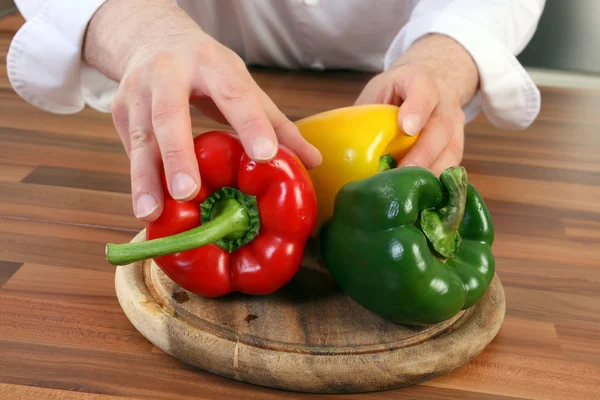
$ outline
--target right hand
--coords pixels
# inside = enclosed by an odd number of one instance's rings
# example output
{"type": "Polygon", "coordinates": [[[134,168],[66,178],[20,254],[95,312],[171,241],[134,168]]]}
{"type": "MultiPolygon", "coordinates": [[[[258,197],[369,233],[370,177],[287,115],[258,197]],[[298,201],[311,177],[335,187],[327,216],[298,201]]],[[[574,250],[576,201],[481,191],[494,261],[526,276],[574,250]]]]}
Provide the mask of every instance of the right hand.
{"type": "Polygon", "coordinates": [[[186,201],[195,197],[200,189],[201,180],[194,151],[189,105],[193,105],[210,117],[222,123],[229,124],[239,136],[248,156],[256,162],[267,162],[276,156],[278,143],[282,143],[295,152],[308,169],[313,168],[321,163],[321,156],[318,150],[304,139],[297,128],[259,87],[250,75],[244,63],[234,52],[223,46],[196,26],[181,22],[168,25],[174,29],[149,35],[153,40],[145,39],[135,45],[135,49],[124,65],[119,87],[112,108],[114,122],[130,160],[133,208],[137,218],[150,223],[161,215],[163,203],[163,191],[161,181],[161,165],[164,169],[170,194],[175,200],[186,201]]]}

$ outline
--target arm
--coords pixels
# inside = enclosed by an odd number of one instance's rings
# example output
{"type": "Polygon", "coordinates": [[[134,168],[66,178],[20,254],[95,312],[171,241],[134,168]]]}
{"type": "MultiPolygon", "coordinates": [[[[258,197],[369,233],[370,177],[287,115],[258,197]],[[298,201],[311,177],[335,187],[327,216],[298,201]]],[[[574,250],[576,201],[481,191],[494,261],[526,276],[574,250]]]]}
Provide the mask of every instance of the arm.
{"type": "Polygon", "coordinates": [[[386,69],[391,67],[411,46],[426,35],[435,34],[443,35],[453,39],[461,45],[462,52],[467,52],[477,67],[480,81],[477,94],[464,108],[468,122],[482,109],[493,124],[506,129],[525,129],[533,122],[539,113],[540,101],[538,89],[515,57],[526,47],[535,32],[545,4],[545,0],[499,0],[495,1],[461,0],[421,0],[414,9],[409,22],[399,33],[391,45],[385,59],[386,69]]]}
{"type": "Polygon", "coordinates": [[[26,21],[19,31],[15,34],[7,55],[7,74],[13,89],[26,101],[35,106],[50,112],[62,114],[80,112],[85,105],[81,84],[81,48],[85,27],[94,13],[105,0],[88,0],[84,1],[64,0],[15,0],[15,4],[26,21]],[[69,18],[65,18],[65,12],[68,12],[69,18]]]}
{"type": "Polygon", "coordinates": [[[105,4],[99,8],[88,24],[83,43],[82,59],[87,63],[115,81],[120,81],[124,75],[126,67],[130,62],[133,55],[143,49],[145,54],[137,54],[138,57],[151,57],[155,51],[164,51],[170,47],[178,46],[182,40],[192,40],[197,37],[203,43],[213,43],[212,39],[203,33],[200,27],[170,0],[106,0],[105,4]]]}
{"type": "MultiPolygon", "coordinates": [[[[71,51],[65,61],[55,60],[64,70],[50,78],[61,82],[44,94],[40,89],[41,85],[31,85],[20,93],[27,95],[34,88],[33,98],[44,100],[52,96],[64,102],[66,98],[60,94],[71,80],[74,84],[69,97],[81,101],[80,68],[84,62],[95,71],[120,83],[111,107],[115,125],[130,159],[133,208],[137,217],[146,221],[154,221],[162,213],[163,197],[161,175],[164,167],[169,193],[174,199],[184,201],[194,198],[200,190],[201,179],[194,153],[190,111],[191,103],[217,120],[230,124],[239,135],[246,152],[255,162],[267,162],[276,156],[278,142],[289,146],[310,168],[320,162],[320,153],[303,139],[295,125],[290,122],[253,80],[244,63],[235,53],[221,45],[206,33],[170,0],[105,0],[100,6],[72,16],[80,29],[68,36],[71,51]]],[[[45,8],[58,16],[66,10],[53,8],[60,2],[75,8],[82,3],[74,0],[48,0],[29,25],[46,33],[63,27],[66,20],[56,17],[39,24],[39,17],[45,8]]],[[[23,52],[17,43],[15,54],[31,58],[31,51],[23,52]]],[[[45,48],[57,48],[60,37],[56,43],[49,38],[45,48]]],[[[26,37],[19,42],[31,47],[34,37],[26,37]]],[[[56,71],[38,66],[36,72],[51,73],[56,71]]],[[[36,69],[30,69],[30,78],[36,69]]]]}
{"type": "Polygon", "coordinates": [[[385,102],[400,105],[399,123],[407,134],[421,133],[419,139],[399,165],[417,165],[429,168],[438,174],[447,167],[459,164],[463,155],[465,122],[470,121],[482,108],[490,121],[500,127],[510,129],[523,129],[531,124],[539,112],[540,102],[539,91],[515,57],[526,45],[533,35],[544,5],[544,0],[527,1],[511,0],[484,2],[472,0],[423,0],[417,4],[408,22],[392,43],[385,59],[385,71],[371,80],[359,97],[356,103],[385,102]]]}

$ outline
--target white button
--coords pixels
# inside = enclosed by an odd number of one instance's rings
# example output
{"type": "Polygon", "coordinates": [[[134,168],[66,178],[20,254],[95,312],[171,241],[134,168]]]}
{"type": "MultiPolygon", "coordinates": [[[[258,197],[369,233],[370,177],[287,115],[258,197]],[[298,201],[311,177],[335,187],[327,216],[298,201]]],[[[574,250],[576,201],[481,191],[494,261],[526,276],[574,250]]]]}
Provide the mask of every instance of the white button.
{"type": "Polygon", "coordinates": [[[317,59],[313,61],[311,65],[311,68],[315,70],[324,70],[325,68],[325,67],[320,60],[317,59]]]}
{"type": "Polygon", "coordinates": [[[318,5],[320,1],[321,0],[304,0],[304,4],[309,5],[318,5]]]}

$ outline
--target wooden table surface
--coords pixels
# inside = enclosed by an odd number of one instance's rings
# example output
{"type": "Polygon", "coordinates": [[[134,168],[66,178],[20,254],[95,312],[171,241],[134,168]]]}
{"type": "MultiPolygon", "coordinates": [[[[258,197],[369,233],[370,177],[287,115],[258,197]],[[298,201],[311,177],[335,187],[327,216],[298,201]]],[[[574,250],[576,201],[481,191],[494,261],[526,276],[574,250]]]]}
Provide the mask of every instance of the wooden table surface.
{"type": "MultiPolygon", "coordinates": [[[[114,287],[114,269],[103,259],[106,241],[127,242],[144,226],[132,216],[127,159],[109,116],[88,109],[74,116],[51,115],[26,104],[12,91],[6,76],[5,56],[12,36],[23,21],[17,16],[0,20],[0,323],[0,399],[101,399],[114,397],[160,399],[172,398],[241,399],[310,398],[306,395],[250,386],[192,369],[158,350],[134,329],[118,305],[114,287]]],[[[504,285],[507,298],[507,317],[497,337],[480,356],[454,372],[421,385],[400,390],[359,395],[328,395],[333,399],[449,399],[591,399],[600,397],[600,92],[542,88],[543,110],[536,123],[525,132],[509,132],[494,128],[482,116],[468,126],[464,162],[471,180],[483,194],[495,221],[497,237],[494,247],[498,274],[504,285]]],[[[255,71],[255,78],[289,117],[296,118],[351,103],[367,80],[368,75],[332,73],[320,74],[255,71]]],[[[220,126],[196,115],[193,119],[195,133],[220,126]]]]}

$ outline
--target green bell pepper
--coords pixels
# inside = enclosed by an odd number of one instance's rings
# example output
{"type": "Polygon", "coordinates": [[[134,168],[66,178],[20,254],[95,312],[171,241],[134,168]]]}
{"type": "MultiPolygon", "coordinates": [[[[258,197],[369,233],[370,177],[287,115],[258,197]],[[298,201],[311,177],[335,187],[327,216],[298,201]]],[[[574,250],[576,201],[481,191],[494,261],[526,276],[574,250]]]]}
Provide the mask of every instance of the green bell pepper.
{"type": "Polygon", "coordinates": [[[430,171],[421,167],[383,168],[381,172],[365,179],[350,182],[341,188],[336,196],[333,217],[325,223],[319,233],[319,246],[324,263],[344,292],[364,307],[393,322],[410,325],[431,324],[446,320],[477,303],[487,289],[495,273],[495,261],[491,249],[494,238],[494,229],[488,209],[477,190],[468,180],[464,167],[451,167],[444,171],[439,179],[430,171]]]}

